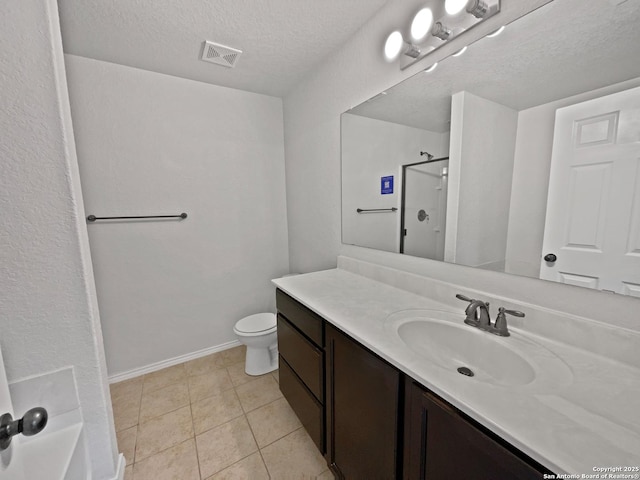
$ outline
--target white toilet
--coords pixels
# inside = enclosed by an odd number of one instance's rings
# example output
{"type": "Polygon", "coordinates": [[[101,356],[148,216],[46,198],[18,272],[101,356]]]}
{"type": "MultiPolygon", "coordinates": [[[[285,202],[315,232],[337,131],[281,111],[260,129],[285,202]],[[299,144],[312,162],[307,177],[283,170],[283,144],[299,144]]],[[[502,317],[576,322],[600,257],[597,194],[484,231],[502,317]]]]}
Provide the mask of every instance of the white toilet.
{"type": "Polygon", "coordinates": [[[249,375],[257,376],[276,370],[278,366],[277,333],[276,315],[273,313],[258,313],[240,319],[235,325],[233,330],[239,341],[247,347],[246,353],[245,372],[249,375]]]}

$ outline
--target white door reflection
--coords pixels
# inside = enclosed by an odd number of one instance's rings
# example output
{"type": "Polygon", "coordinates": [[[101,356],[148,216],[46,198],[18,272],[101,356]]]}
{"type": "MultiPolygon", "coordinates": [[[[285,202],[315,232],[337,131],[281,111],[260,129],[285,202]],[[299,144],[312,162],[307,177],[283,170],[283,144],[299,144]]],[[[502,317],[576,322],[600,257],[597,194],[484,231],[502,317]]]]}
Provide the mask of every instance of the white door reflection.
{"type": "Polygon", "coordinates": [[[540,278],[580,286],[640,297],[640,134],[637,129],[640,124],[640,87],[558,109],[556,116],[544,238],[540,278]]]}

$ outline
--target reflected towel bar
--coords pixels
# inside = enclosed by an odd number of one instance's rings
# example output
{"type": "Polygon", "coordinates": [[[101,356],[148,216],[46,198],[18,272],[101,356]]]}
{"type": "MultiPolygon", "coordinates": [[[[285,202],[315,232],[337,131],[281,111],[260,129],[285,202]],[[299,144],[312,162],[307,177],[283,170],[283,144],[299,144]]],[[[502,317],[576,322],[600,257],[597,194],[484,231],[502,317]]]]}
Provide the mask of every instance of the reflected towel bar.
{"type": "Polygon", "coordinates": [[[398,210],[398,208],[394,207],[390,208],[370,209],[363,209],[357,208],[357,213],[368,212],[394,212],[398,210]]]}
{"type": "Polygon", "coordinates": [[[178,215],[163,215],[141,216],[130,216],[108,217],[97,217],[94,215],[90,215],[86,218],[88,222],[94,222],[97,220],[110,220],[133,219],[137,219],[160,218],[179,218],[183,219],[187,218],[187,213],[184,212],[178,215]]]}

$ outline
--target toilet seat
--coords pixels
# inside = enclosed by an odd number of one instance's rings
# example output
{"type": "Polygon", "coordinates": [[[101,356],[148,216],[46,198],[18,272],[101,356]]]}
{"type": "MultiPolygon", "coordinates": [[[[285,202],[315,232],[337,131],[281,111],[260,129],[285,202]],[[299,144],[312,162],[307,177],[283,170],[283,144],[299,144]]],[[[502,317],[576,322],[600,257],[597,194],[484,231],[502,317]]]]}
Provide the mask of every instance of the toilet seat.
{"type": "Polygon", "coordinates": [[[239,335],[244,336],[265,335],[276,331],[277,327],[276,322],[276,315],[272,313],[260,313],[248,316],[241,319],[234,325],[234,332],[239,335]]]}

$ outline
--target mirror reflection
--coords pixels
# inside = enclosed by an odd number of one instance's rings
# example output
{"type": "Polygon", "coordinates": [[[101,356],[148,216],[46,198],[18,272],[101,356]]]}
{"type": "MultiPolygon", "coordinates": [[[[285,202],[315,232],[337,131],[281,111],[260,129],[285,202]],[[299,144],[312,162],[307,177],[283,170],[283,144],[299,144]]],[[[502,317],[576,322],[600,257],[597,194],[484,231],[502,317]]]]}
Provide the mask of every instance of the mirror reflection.
{"type": "Polygon", "coordinates": [[[507,25],[501,34],[475,42],[460,57],[450,57],[431,70],[426,59],[424,71],[342,114],[342,191],[343,243],[362,246],[640,297],[640,60],[640,0],[554,1],[507,25]]]}

